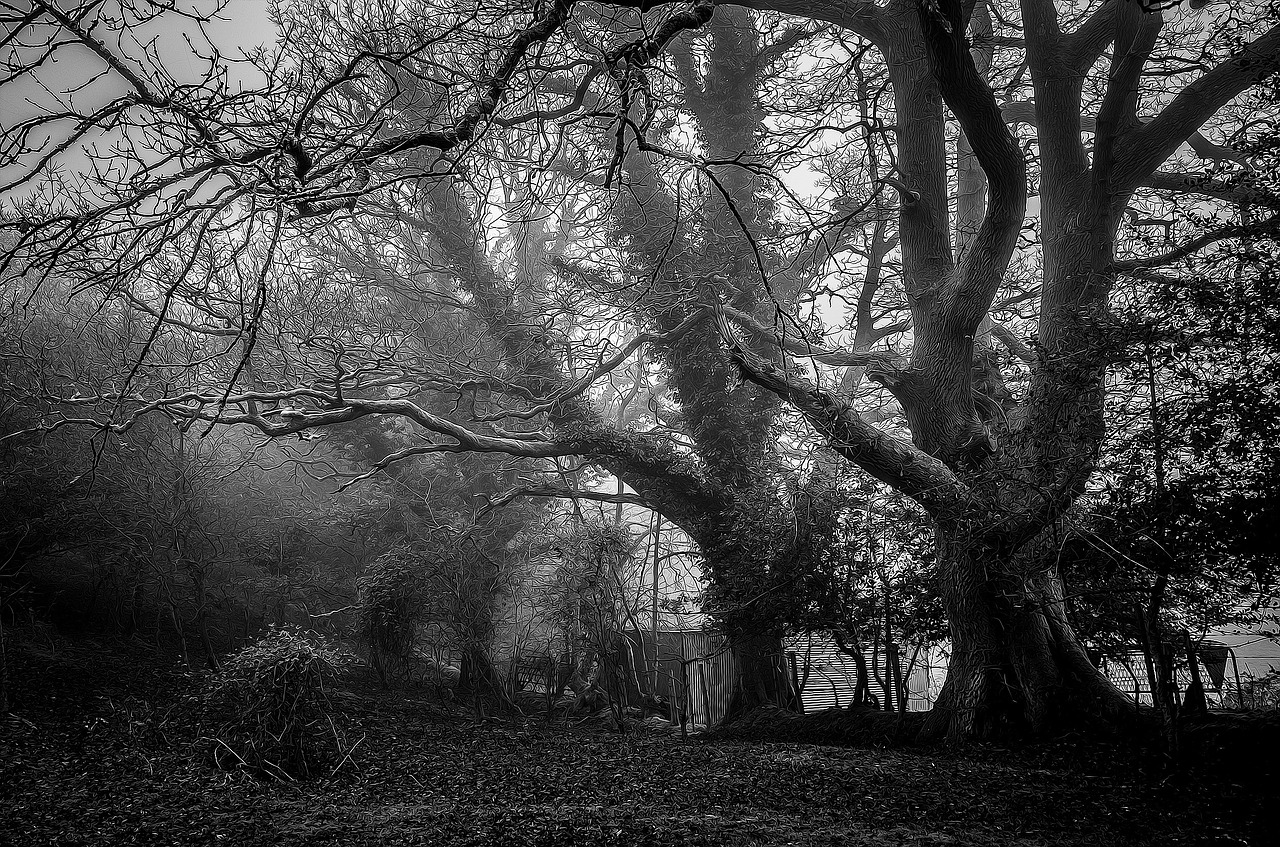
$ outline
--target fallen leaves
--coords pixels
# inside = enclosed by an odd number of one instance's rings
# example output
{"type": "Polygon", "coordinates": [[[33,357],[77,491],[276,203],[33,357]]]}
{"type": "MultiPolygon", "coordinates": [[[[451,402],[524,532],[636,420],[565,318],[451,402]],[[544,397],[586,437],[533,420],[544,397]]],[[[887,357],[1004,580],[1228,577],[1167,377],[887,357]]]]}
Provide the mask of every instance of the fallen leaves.
{"type": "Polygon", "coordinates": [[[1159,781],[1130,759],[1107,762],[1097,752],[1048,747],[1013,753],[988,748],[962,754],[751,741],[689,741],[643,728],[625,735],[517,720],[491,720],[479,726],[431,702],[395,694],[350,692],[336,699],[351,737],[362,741],[335,774],[290,784],[219,772],[196,761],[167,708],[196,683],[182,671],[137,654],[86,647],[48,656],[14,655],[15,712],[0,719],[0,844],[99,845],[127,844],[342,847],[369,845],[800,845],[1162,845],[1246,842],[1264,826],[1259,789],[1159,781]]]}

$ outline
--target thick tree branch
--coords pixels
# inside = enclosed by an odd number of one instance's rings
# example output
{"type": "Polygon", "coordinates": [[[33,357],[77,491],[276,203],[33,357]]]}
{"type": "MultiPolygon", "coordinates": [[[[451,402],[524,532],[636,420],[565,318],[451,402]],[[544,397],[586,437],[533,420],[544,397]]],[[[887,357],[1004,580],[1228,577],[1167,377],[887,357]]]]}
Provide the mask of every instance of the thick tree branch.
{"type": "MultiPolygon", "coordinates": [[[[1186,142],[1197,156],[1202,159],[1216,162],[1233,161],[1247,168],[1251,165],[1246,157],[1234,149],[1212,142],[1197,130],[1187,137],[1186,142]]],[[[1001,110],[1005,120],[1012,125],[1025,124],[1037,128],[1036,105],[1034,101],[1011,101],[1002,105],[1001,110]]],[[[1080,129],[1087,132],[1096,132],[1096,119],[1090,115],[1083,115],[1080,119],[1080,129]]]]}
{"type": "Polygon", "coordinates": [[[568,488],[560,486],[540,485],[515,487],[489,499],[479,513],[481,515],[502,507],[516,499],[524,497],[589,500],[593,502],[638,506],[646,509],[655,510],[651,501],[638,495],[624,492],[606,492],[568,488]]]}
{"type": "Polygon", "coordinates": [[[807,18],[833,24],[861,36],[874,44],[881,45],[885,38],[885,12],[870,0],[819,0],[815,3],[802,0],[743,0],[735,4],[751,9],[774,11],[784,14],[807,18]]]}
{"type": "Polygon", "coordinates": [[[542,17],[535,20],[515,37],[505,52],[496,69],[484,86],[481,94],[450,127],[404,134],[387,138],[369,146],[362,152],[361,159],[372,160],[381,156],[421,147],[427,147],[447,151],[471,140],[480,126],[497,110],[527,52],[533,47],[550,39],[568,21],[575,0],[552,0],[542,17]]]}
{"type": "Polygon", "coordinates": [[[955,268],[949,223],[948,180],[945,166],[946,140],[945,105],[935,76],[925,55],[928,51],[920,38],[920,16],[911,3],[885,7],[893,12],[892,38],[880,47],[886,58],[896,114],[897,175],[883,174],[873,158],[870,178],[891,185],[899,191],[898,234],[900,242],[903,280],[910,298],[930,297],[950,279],[955,268]]]}
{"type": "Polygon", "coordinates": [[[1038,360],[1035,351],[1024,341],[1011,330],[1001,324],[992,322],[990,331],[992,336],[1001,342],[1009,351],[1013,355],[1021,361],[1028,364],[1033,364],[1038,360]]]}
{"type": "Polygon", "coordinates": [[[1164,24],[1161,13],[1146,14],[1134,3],[1119,5],[1113,17],[1116,35],[1113,54],[1108,70],[1107,86],[1095,121],[1095,133],[1091,172],[1093,197],[1092,207],[1101,210],[1108,209],[1108,203],[1127,196],[1123,171],[1115,168],[1116,153],[1123,146],[1129,146],[1132,134],[1138,124],[1137,105],[1141,80],[1148,60],[1164,24]]]}
{"type": "Polygon", "coordinates": [[[1224,201],[1236,205],[1245,204],[1280,211],[1280,197],[1258,189],[1245,182],[1229,181],[1201,174],[1189,173],[1184,174],[1158,171],[1146,177],[1140,187],[1182,194],[1194,194],[1224,201]]]}
{"type": "Polygon", "coordinates": [[[908,442],[877,429],[866,421],[848,404],[801,379],[790,375],[746,349],[734,336],[727,315],[718,315],[718,326],[729,348],[731,357],[745,378],[790,402],[835,450],[876,478],[914,498],[933,515],[945,514],[971,502],[973,498],[966,488],[942,461],[921,451],[908,442]]]}
{"type": "Polygon", "coordinates": [[[538,434],[482,433],[441,417],[404,398],[372,399],[340,399],[335,395],[309,388],[275,392],[243,392],[225,396],[194,392],[151,400],[107,396],[70,398],[71,405],[85,405],[96,402],[132,406],[132,411],[116,424],[88,418],[67,418],[39,430],[46,433],[66,426],[83,425],[118,433],[127,431],[148,415],[159,412],[176,420],[250,426],[275,439],[378,415],[388,415],[406,419],[451,441],[415,445],[386,457],[361,478],[370,477],[396,462],[418,455],[446,452],[500,453],[517,457],[535,459],[581,456],[615,473],[629,474],[632,487],[642,492],[648,505],[691,527],[717,505],[717,495],[691,461],[662,440],[637,433],[621,433],[610,427],[578,427],[553,441],[538,434]]]}
{"type": "Polygon", "coordinates": [[[1239,53],[1198,78],[1181,91],[1157,116],[1149,120],[1127,140],[1123,150],[1116,154],[1116,178],[1123,187],[1134,188],[1140,185],[1187,139],[1214,114],[1234,98],[1280,69],[1280,25],[1276,25],[1249,44],[1239,53]]]}
{"type": "Polygon", "coordinates": [[[1214,244],[1228,239],[1273,234],[1280,232],[1280,213],[1258,222],[1215,229],[1183,242],[1173,249],[1157,255],[1134,259],[1115,261],[1112,266],[1117,271],[1124,272],[1149,269],[1169,265],[1194,254],[1214,244]]]}
{"type": "Polygon", "coordinates": [[[948,322],[972,332],[986,314],[1002,280],[1024,218],[1026,202],[1026,169],[1021,149],[1005,122],[990,87],[979,73],[961,27],[961,3],[951,2],[942,5],[947,21],[921,8],[921,22],[942,96],[958,120],[989,183],[989,197],[986,212],[971,247],[959,267],[948,308],[948,322]]]}
{"type": "Polygon", "coordinates": [[[870,377],[887,385],[892,384],[901,373],[905,363],[891,353],[880,351],[834,350],[816,346],[800,337],[779,332],[766,326],[752,316],[726,305],[722,312],[732,321],[783,350],[800,357],[810,358],[821,363],[838,367],[866,367],[870,377]]]}
{"type": "MultiPolygon", "coordinates": [[[[680,514],[682,525],[690,526],[698,511],[718,496],[717,489],[694,460],[672,448],[665,440],[624,431],[606,422],[565,373],[561,363],[548,347],[538,342],[537,322],[526,316],[511,285],[495,268],[483,248],[474,216],[453,184],[441,181],[430,186],[425,197],[432,213],[424,216],[431,220],[444,262],[473,301],[473,309],[509,366],[527,377],[526,386],[541,396],[558,398],[547,407],[548,420],[562,441],[575,447],[571,454],[587,458],[626,480],[632,488],[659,504],[673,516],[680,514]]],[[[686,339],[702,318],[694,311],[665,330],[686,339]]]]}
{"type": "MultiPolygon", "coordinates": [[[[1088,164],[1080,136],[1081,96],[1084,74],[1073,65],[1070,57],[1064,54],[1058,11],[1053,0],[1020,0],[1027,44],[1026,57],[1031,72],[1036,101],[1033,106],[1040,131],[1039,144],[1047,187],[1070,184],[1086,171],[1088,164]]],[[[1055,192],[1041,189],[1051,205],[1059,200],[1055,192]]],[[[1109,15],[1106,19],[1106,30],[1111,28],[1109,15]]]]}
{"type": "MultiPolygon", "coordinates": [[[[524,438],[491,435],[475,431],[436,415],[407,399],[387,399],[357,400],[348,399],[335,408],[277,410],[257,413],[211,413],[204,411],[204,403],[184,406],[165,406],[166,411],[183,416],[226,424],[247,424],[257,428],[268,436],[277,437],[354,420],[372,415],[392,415],[410,420],[431,432],[454,439],[457,444],[441,446],[441,450],[502,453],[529,458],[545,458],[578,455],[583,451],[585,445],[572,439],[554,442],[535,436],[524,438]]],[[[251,395],[228,398],[228,404],[251,399],[251,395]]],[[[331,402],[338,403],[336,396],[331,402]]]]}
{"type": "Polygon", "coordinates": [[[639,348],[648,344],[672,344],[678,341],[696,325],[709,316],[711,310],[701,309],[692,314],[672,330],[662,333],[643,333],[635,337],[609,358],[601,361],[589,372],[546,399],[527,409],[499,413],[477,419],[483,421],[494,421],[506,418],[529,419],[551,411],[556,405],[580,396],[599,378],[612,372],[631,357],[639,348]]]}
{"type": "Polygon", "coordinates": [[[1101,4],[1086,21],[1073,32],[1062,38],[1062,52],[1064,62],[1081,74],[1085,73],[1101,56],[1114,39],[1114,16],[1118,3],[1114,0],[1110,0],[1101,4]]]}

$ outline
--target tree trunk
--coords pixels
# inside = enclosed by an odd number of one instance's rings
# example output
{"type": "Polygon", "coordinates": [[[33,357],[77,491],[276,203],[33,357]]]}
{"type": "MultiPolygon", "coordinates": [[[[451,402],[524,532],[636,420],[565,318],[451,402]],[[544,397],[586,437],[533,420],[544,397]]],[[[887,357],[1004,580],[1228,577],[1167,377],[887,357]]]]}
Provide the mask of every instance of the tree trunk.
{"type": "Polygon", "coordinates": [[[926,741],[996,740],[1050,734],[1077,726],[1137,725],[1138,707],[1094,666],[1066,620],[1061,580],[1041,545],[1033,542],[1015,550],[997,540],[981,540],[957,527],[938,527],[938,556],[941,591],[949,622],[952,650],[946,681],[920,735],[926,741]]]}
{"type": "Polygon", "coordinates": [[[869,706],[880,708],[880,702],[871,692],[869,682],[869,675],[866,658],[862,651],[861,645],[856,639],[851,643],[839,633],[833,633],[837,648],[840,652],[853,660],[855,667],[855,685],[850,708],[869,706]]]}
{"type": "Polygon", "coordinates": [[[580,690],[575,686],[571,687],[578,673],[578,662],[575,656],[566,652],[558,655],[555,661],[555,679],[553,687],[554,697],[561,697],[567,687],[576,693],[580,690]]]}
{"type": "Polygon", "coordinates": [[[851,705],[859,707],[870,706],[878,709],[881,705],[879,699],[875,697],[870,688],[868,670],[865,657],[859,652],[851,654],[855,664],[855,688],[851,705]]]}
{"type": "Polygon", "coordinates": [[[728,720],[763,706],[774,706],[790,710],[797,709],[797,698],[789,683],[784,646],[780,636],[769,634],[751,634],[739,637],[729,636],[729,641],[733,646],[737,660],[738,676],[734,683],[733,693],[724,717],[728,720]]]}
{"type": "Polygon", "coordinates": [[[893,695],[883,673],[881,671],[880,659],[881,651],[880,644],[881,634],[878,627],[873,637],[870,668],[875,680],[883,695],[883,708],[887,711],[893,711],[893,695]]]}
{"type": "Polygon", "coordinates": [[[463,651],[458,689],[458,695],[464,699],[504,704],[509,700],[499,675],[483,645],[468,644],[463,651]]]}
{"type": "MultiPolygon", "coordinates": [[[[9,673],[6,644],[4,619],[5,611],[3,602],[0,602],[0,712],[9,712],[9,673]]],[[[1,601],[8,598],[0,598],[1,601]]]]}

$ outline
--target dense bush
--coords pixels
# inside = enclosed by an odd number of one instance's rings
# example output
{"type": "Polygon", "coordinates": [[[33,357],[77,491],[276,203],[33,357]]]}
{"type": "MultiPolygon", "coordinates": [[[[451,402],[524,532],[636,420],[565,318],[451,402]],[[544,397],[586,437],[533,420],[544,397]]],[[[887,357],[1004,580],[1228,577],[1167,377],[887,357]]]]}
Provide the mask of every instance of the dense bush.
{"type": "Polygon", "coordinates": [[[424,599],[425,587],[421,572],[420,554],[403,544],[388,551],[372,563],[357,581],[357,598],[356,611],[359,637],[368,647],[371,664],[385,685],[393,674],[406,672],[418,637],[418,630],[426,614],[424,599]]]}
{"type": "Polygon", "coordinates": [[[1258,711],[1271,711],[1280,712],[1280,668],[1273,666],[1263,675],[1246,678],[1241,684],[1239,693],[1230,692],[1227,697],[1227,702],[1242,708],[1258,711]]]}
{"type": "Polygon", "coordinates": [[[288,778],[308,776],[338,753],[343,743],[332,717],[328,691],[348,657],[299,627],[271,627],[266,635],[232,655],[196,699],[201,722],[200,748],[220,769],[245,769],[255,773],[288,778]]]}

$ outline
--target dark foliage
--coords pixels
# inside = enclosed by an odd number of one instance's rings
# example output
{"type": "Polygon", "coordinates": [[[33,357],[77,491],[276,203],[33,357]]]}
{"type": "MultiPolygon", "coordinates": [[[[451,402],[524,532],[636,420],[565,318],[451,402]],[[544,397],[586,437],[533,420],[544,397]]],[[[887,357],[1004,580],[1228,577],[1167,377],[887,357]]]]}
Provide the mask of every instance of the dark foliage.
{"type": "Polygon", "coordinates": [[[385,686],[393,676],[407,671],[418,636],[418,630],[427,613],[424,596],[426,588],[418,553],[402,544],[390,550],[373,562],[357,581],[357,633],[368,649],[371,663],[385,686]]]}
{"type": "Polygon", "coordinates": [[[295,627],[271,627],[265,635],[228,658],[193,702],[201,724],[197,748],[221,770],[239,770],[287,779],[311,776],[340,751],[343,742],[333,719],[329,693],[346,660],[339,651],[295,627]]]}

